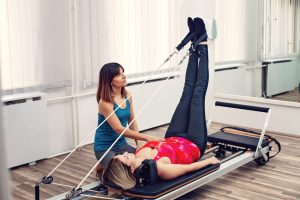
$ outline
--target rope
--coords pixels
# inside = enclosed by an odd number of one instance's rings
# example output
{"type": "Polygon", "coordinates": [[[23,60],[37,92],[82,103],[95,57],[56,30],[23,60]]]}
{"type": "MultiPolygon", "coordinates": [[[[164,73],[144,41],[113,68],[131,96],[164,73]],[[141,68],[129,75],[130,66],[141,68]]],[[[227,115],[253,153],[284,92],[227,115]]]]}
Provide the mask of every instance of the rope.
{"type": "MultiPolygon", "coordinates": [[[[81,194],[81,196],[91,197],[104,199],[119,200],[115,198],[110,198],[106,196],[104,197],[96,196],[92,196],[84,194],[81,194]]],[[[73,188],[75,187],[73,186],[68,185],[57,183],[53,183],[51,184],[64,187],[73,188]]],[[[90,192],[98,193],[100,192],[96,190],[84,189],[83,188],[83,192],[87,191],[90,192]]]]}
{"type": "Polygon", "coordinates": [[[50,184],[52,184],[65,187],[74,188],[74,186],[66,185],[58,183],[51,182],[53,183],[50,184]]]}
{"type": "MultiPolygon", "coordinates": [[[[135,90],[119,105],[117,107],[112,113],[110,113],[108,117],[103,121],[87,136],[66,156],[51,172],[50,171],[46,177],[51,176],[57,169],[59,167],[80,147],[81,147],[81,145],[95,133],[97,129],[101,126],[125,103],[137,90],[151,78],[154,74],[153,72],[149,77],[147,77],[137,88],[136,86],[135,90]]],[[[157,68],[154,72],[158,70],[166,63],[171,59],[176,52],[175,50],[174,52],[170,54],[168,58],[157,68]]]]}

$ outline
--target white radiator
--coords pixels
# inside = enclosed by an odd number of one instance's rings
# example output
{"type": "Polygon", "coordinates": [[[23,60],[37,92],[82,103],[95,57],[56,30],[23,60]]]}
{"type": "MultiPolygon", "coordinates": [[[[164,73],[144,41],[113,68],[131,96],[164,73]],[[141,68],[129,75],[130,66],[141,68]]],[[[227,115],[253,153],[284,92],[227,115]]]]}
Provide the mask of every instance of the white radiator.
{"type": "Polygon", "coordinates": [[[33,162],[47,157],[49,154],[48,148],[47,105],[46,101],[43,101],[41,97],[46,94],[42,93],[22,93],[24,94],[7,95],[2,97],[3,107],[3,113],[4,131],[6,142],[7,156],[8,166],[9,168],[33,162]]]}
{"type": "Polygon", "coordinates": [[[231,63],[233,64],[219,65],[215,66],[215,70],[214,89],[215,93],[222,93],[238,95],[247,96],[252,95],[248,93],[249,88],[249,84],[251,87],[251,83],[248,83],[246,78],[247,76],[246,64],[242,63],[231,63]]]}
{"type": "Polygon", "coordinates": [[[286,58],[284,59],[277,59],[267,60],[263,61],[263,65],[266,65],[263,72],[263,84],[264,96],[268,97],[282,93],[291,91],[295,89],[296,72],[296,68],[292,59],[286,58]]]}

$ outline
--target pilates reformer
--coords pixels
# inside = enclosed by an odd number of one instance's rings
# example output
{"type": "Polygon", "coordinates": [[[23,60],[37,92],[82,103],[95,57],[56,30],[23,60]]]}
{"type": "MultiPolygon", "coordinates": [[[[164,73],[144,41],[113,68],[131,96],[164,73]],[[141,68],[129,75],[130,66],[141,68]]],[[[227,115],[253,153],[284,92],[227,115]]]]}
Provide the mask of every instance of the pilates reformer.
{"type": "MultiPolygon", "coordinates": [[[[266,121],[262,131],[259,137],[250,137],[250,133],[246,134],[235,134],[244,131],[236,130],[233,137],[233,133],[227,133],[226,130],[209,135],[208,140],[212,147],[206,151],[206,155],[213,153],[222,160],[221,164],[208,166],[199,170],[179,177],[170,181],[161,181],[155,174],[155,166],[152,162],[144,163],[139,170],[140,175],[139,182],[136,187],[126,191],[122,191],[123,199],[173,199],[193,190],[231,171],[253,160],[260,165],[264,165],[270,159],[269,152],[271,149],[271,140],[264,137],[270,114],[270,109],[266,108],[257,107],[220,102],[216,102],[215,106],[228,107],[267,113],[266,121]],[[226,152],[231,152],[231,156],[226,156],[226,152]],[[225,134],[232,134],[231,137],[225,134]]],[[[99,193],[100,181],[80,187],[106,154],[103,156],[80,183],[70,191],[49,199],[80,199],[92,196],[99,193]]],[[[36,181],[35,188],[35,199],[39,200],[39,193],[40,185],[44,185],[53,184],[54,179],[51,175],[58,167],[90,137],[90,134],[67,156],[46,176],[36,181]]],[[[166,63],[189,41],[192,36],[188,34],[184,40],[178,45],[176,49],[159,67],[158,70],[166,63]]],[[[95,198],[114,199],[100,192],[101,196],[94,196],[95,198]]],[[[110,188],[121,189],[110,183],[103,183],[110,188]]],[[[151,76],[132,92],[133,95],[151,76]]],[[[189,54],[186,54],[178,65],[180,65],[189,54]]],[[[118,106],[114,112],[125,103],[126,100],[118,106]]],[[[159,90],[162,86],[154,93],[153,98],[159,90]]],[[[140,113],[144,108],[135,116],[138,117],[140,113]]],[[[210,119],[208,125],[212,122],[210,119]]],[[[150,97],[149,102],[153,99],[150,97]]],[[[102,125],[101,123],[96,129],[102,125]]],[[[57,185],[65,185],[55,183],[57,185]]],[[[121,137],[123,133],[118,136],[121,137]]],[[[113,143],[111,147],[115,144],[113,143]]]]}
{"type": "MultiPolygon", "coordinates": [[[[225,107],[266,113],[266,117],[263,128],[259,136],[256,132],[234,127],[226,127],[215,133],[210,134],[208,137],[209,147],[206,151],[204,157],[210,154],[213,154],[221,160],[221,164],[211,165],[191,173],[184,175],[172,180],[167,181],[159,180],[153,168],[155,165],[146,162],[139,168],[142,180],[139,180],[137,186],[126,191],[121,191],[119,187],[111,183],[105,183],[106,186],[122,192],[122,200],[161,199],[172,199],[177,198],[202,186],[216,179],[221,176],[234,170],[252,161],[256,162],[258,166],[264,165],[268,162],[270,158],[278,154],[280,150],[280,145],[277,140],[269,136],[265,136],[266,131],[271,113],[271,109],[267,108],[222,102],[216,102],[215,107],[225,107]],[[273,141],[278,145],[278,152],[274,155],[270,157],[270,153],[273,141]]],[[[99,181],[85,186],[81,194],[73,198],[76,199],[80,199],[87,195],[96,194],[99,186],[99,181]]],[[[51,198],[51,200],[58,199],[64,199],[66,194],[62,194],[59,198],[51,198]]],[[[208,126],[212,123],[211,118],[208,122],[208,126]]],[[[109,196],[104,195],[103,198],[109,199],[109,196]]]]}

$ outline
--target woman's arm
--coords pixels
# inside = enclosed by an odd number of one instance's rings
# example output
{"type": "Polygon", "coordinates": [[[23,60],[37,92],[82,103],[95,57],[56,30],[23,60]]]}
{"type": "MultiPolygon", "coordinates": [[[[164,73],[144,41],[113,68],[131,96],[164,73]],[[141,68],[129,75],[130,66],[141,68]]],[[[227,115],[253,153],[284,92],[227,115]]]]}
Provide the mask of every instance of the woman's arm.
{"type": "MultiPolygon", "coordinates": [[[[157,140],[157,138],[149,135],[141,134],[139,132],[129,129],[127,129],[124,133],[123,135],[126,137],[138,140],[149,141],[157,140]]],[[[112,128],[116,133],[120,134],[127,128],[123,126],[122,125],[119,119],[114,112],[107,120],[107,121],[112,128]]],[[[114,111],[113,108],[113,104],[109,102],[107,102],[100,100],[99,103],[99,112],[106,118],[114,111]]]]}
{"type": "MultiPolygon", "coordinates": [[[[127,90],[128,96],[130,96],[129,100],[130,104],[130,117],[128,123],[128,124],[132,123],[131,124],[129,128],[134,131],[139,132],[137,121],[133,118],[135,118],[134,109],[133,103],[133,99],[130,92],[128,91],[127,90]]],[[[135,140],[136,145],[137,149],[141,148],[145,143],[146,142],[142,142],[138,140],[135,140]]]]}
{"type": "Polygon", "coordinates": [[[197,162],[196,162],[189,164],[168,164],[160,162],[157,162],[157,166],[158,174],[159,177],[164,180],[168,180],[176,178],[187,173],[195,171],[204,167],[211,164],[216,164],[220,162],[217,158],[213,157],[207,159],[197,162]]]}

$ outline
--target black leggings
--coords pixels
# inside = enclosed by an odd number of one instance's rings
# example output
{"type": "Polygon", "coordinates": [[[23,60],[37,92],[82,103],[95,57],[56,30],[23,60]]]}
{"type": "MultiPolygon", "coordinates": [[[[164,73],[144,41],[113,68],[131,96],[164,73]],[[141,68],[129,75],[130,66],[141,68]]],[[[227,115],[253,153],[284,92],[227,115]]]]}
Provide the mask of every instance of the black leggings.
{"type": "Polygon", "coordinates": [[[170,124],[166,133],[165,138],[170,137],[182,137],[187,139],[191,141],[199,147],[201,152],[201,157],[206,149],[207,139],[207,130],[205,112],[205,97],[207,89],[209,76],[208,69],[208,52],[207,45],[201,45],[197,47],[198,52],[191,51],[191,54],[189,58],[186,74],[184,87],[182,95],[175,111],[171,120],[170,124]]]}

